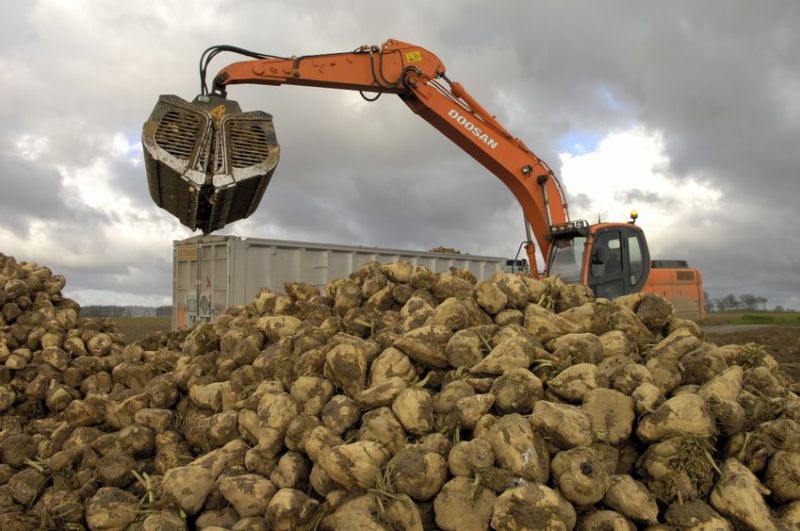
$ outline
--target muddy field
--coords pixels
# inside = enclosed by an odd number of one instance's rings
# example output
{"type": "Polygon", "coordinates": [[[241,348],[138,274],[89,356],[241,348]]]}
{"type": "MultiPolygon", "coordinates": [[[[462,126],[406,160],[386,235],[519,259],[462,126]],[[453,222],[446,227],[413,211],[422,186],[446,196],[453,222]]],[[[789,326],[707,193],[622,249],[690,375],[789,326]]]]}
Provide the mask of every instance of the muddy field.
{"type": "Polygon", "coordinates": [[[766,326],[758,328],[749,328],[742,325],[742,330],[723,333],[706,332],[706,338],[710,341],[717,344],[738,344],[757,343],[763,345],[769,353],[773,355],[783,367],[786,373],[796,382],[800,382],[800,327],[788,326],[766,326]]]}
{"type": "Polygon", "coordinates": [[[125,335],[129,342],[138,341],[143,339],[148,335],[154,332],[170,330],[171,324],[171,318],[115,318],[119,332],[125,335]]]}

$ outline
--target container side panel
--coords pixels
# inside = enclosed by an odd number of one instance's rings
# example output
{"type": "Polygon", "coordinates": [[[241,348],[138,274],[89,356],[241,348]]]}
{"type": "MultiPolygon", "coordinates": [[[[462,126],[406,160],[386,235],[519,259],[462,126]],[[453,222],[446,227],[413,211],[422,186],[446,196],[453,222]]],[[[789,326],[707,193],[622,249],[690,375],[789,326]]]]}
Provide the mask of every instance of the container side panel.
{"type": "Polygon", "coordinates": [[[302,249],[292,249],[284,247],[278,247],[273,261],[271,274],[276,291],[285,292],[284,285],[287,282],[298,281],[297,274],[298,266],[302,249]]]}
{"type": "MultiPolygon", "coordinates": [[[[267,288],[274,291],[281,291],[276,286],[273,277],[273,263],[276,251],[274,247],[252,245],[248,245],[244,254],[244,267],[245,285],[243,295],[243,304],[253,300],[258,293],[263,288],[267,288]]],[[[238,278],[233,281],[238,282],[238,278]]]]}
{"type": "Polygon", "coordinates": [[[430,269],[435,272],[436,266],[436,259],[432,257],[419,257],[417,265],[421,265],[430,269]]]}
{"type": "Polygon", "coordinates": [[[359,252],[356,252],[354,256],[354,270],[358,269],[359,267],[368,262],[375,260],[376,255],[359,252]]]}
{"type": "Polygon", "coordinates": [[[241,240],[237,239],[230,242],[231,246],[230,251],[230,275],[228,280],[229,288],[229,305],[241,305],[249,303],[252,299],[246,298],[248,280],[247,259],[247,255],[249,244],[241,240]]]}
{"type": "Polygon", "coordinates": [[[344,252],[336,250],[329,251],[328,259],[327,276],[329,280],[333,280],[345,277],[351,272],[353,271],[353,252],[344,252]]]}
{"type": "Polygon", "coordinates": [[[228,301],[228,245],[223,246],[215,246],[214,268],[212,282],[212,311],[211,309],[212,320],[222,315],[229,306],[228,301]]]}
{"type": "Polygon", "coordinates": [[[325,250],[313,249],[306,249],[303,253],[300,266],[301,272],[300,277],[303,281],[315,286],[322,290],[328,278],[327,273],[327,259],[329,252],[325,250]]]}
{"type": "Polygon", "coordinates": [[[346,277],[366,262],[375,261],[383,263],[406,261],[414,265],[422,265],[438,273],[447,272],[451,266],[469,270],[479,279],[486,279],[496,271],[501,271],[505,260],[493,257],[450,256],[389,249],[354,247],[273,240],[249,239],[232,236],[213,236],[200,238],[194,237],[175,244],[174,261],[173,312],[173,326],[180,326],[179,317],[185,326],[191,326],[201,320],[213,320],[232,305],[250,303],[263,287],[283,294],[285,282],[302,281],[318,287],[322,290],[328,281],[346,277]]]}

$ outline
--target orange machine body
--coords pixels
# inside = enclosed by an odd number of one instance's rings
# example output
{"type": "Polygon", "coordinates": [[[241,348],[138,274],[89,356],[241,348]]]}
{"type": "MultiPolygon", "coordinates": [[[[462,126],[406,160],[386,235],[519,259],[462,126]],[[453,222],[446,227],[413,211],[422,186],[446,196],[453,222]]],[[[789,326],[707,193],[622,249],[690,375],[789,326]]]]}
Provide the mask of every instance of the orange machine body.
{"type": "Polygon", "coordinates": [[[659,295],[671,301],[675,308],[675,313],[677,317],[696,320],[701,320],[705,318],[705,303],[701,271],[695,268],[683,267],[678,268],[672,267],[651,267],[647,282],[642,291],[659,295]]]}

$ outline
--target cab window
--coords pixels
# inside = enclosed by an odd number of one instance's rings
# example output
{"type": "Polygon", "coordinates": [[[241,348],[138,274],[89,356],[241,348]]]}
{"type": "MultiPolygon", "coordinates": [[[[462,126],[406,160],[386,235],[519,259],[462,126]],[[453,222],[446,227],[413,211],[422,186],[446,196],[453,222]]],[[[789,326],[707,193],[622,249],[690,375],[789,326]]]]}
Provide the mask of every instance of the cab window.
{"type": "Polygon", "coordinates": [[[630,235],[628,238],[628,250],[630,262],[630,284],[634,287],[642,276],[644,263],[643,262],[640,242],[638,236],[634,235],[630,235]]]}
{"type": "Polygon", "coordinates": [[[561,238],[554,240],[552,247],[551,261],[549,271],[550,276],[559,276],[563,282],[580,282],[586,238],[581,236],[577,236],[569,238],[561,238]]]}
{"type": "Polygon", "coordinates": [[[606,274],[616,274],[622,272],[623,263],[622,258],[622,249],[620,237],[618,235],[611,238],[608,242],[608,259],[606,269],[606,274]]]}
{"type": "Polygon", "coordinates": [[[591,268],[591,276],[597,279],[601,279],[607,276],[621,273],[623,269],[621,237],[619,232],[606,232],[599,236],[596,241],[591,268]]]}

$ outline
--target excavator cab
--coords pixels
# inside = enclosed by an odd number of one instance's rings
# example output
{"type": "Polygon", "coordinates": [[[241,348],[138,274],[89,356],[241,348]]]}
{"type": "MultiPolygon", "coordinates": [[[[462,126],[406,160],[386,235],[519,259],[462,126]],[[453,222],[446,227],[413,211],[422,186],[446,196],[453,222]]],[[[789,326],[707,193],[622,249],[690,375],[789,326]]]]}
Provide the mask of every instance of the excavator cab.
{"type": "Polygon", "coordinates": [[[647,281],[650,265],[650,258],[645,237],[641,228],[631,223],[602,223],[590,225],[584,220],[577,220],[551,227],[550,234],[551,241],[547,272],[549,276],[558,276],[565,282],[581,282],[588,285],[598,297],[613,298],[630,293],[641,291],[647,281]]]}
{"type": "Polygon", "coordinates": [[[237,220],[250,216],[258,206],[279,160],[279,150],[271,115],[258,111],[243,113],[237,102],[215,95],[201,95],[189,103],[176,95],[161,96],[143,128],[142,140],[149,191],[155,203],[178,218],[183,225],[207,234],[237,220]]]}

